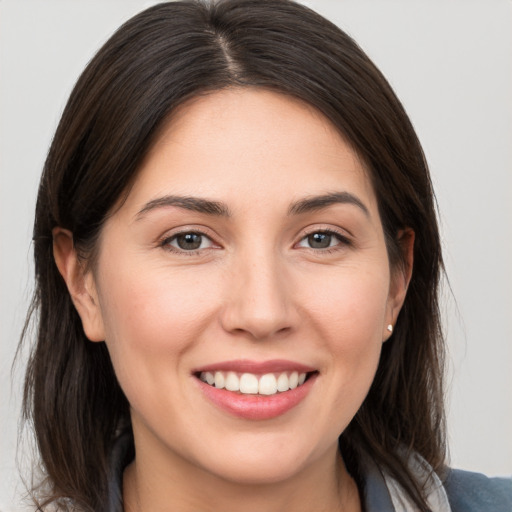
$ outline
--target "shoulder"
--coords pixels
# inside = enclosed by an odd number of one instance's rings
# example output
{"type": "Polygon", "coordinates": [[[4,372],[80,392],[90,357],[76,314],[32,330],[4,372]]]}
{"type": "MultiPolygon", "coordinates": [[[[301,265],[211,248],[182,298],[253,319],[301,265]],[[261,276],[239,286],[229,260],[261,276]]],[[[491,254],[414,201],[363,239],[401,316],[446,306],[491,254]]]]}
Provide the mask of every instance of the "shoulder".
{"type": "Polygon", "coordinates": [[[490,478],[482,474],[459,470],[448,470],[446,478],[444,480],[444,485],[452,511],[453,512],[478,512],[482,511],[503,512],[512,512],[512,478],[490,478]]]}

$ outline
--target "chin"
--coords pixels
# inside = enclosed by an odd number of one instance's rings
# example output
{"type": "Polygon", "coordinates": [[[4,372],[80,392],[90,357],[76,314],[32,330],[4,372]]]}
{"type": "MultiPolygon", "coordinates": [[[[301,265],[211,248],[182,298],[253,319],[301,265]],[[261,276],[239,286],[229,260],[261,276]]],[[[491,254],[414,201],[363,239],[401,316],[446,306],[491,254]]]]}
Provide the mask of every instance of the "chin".
{"type": "Polygon", "coordinates": [[[212,472],[222,479],[238,485],[248,485],[252,486],[277,484],[291,479],[299,473],[300,473],[302,468],[295,463],[280,460],[276,462],[275,457],[266,460],[252,461],[247,461],[241,462],[240,460],[226,461],[229,464],[223,464],[212,472]]]}
{"type": "Polygon", "coordinates": [[[301,446],[296,443],[297,439],[293,442],[293,435],[287,435],[284,443],[282,438],[278,440],[267,440],[263,442],[259,441],[243,446],[233,446],[232,450],[226,449],[222,455],[218,453],[210,455],[210,460],[204,460],[203,465],[211,474],[216,475],[224,480],[242,485],[263,485],[274,484],[290,480],[297,476],[308,467],[315,464],[317,460],[323,457],[331,458],[337,451],[337,441],[331,449],[323,450],[319,453],[314,453],[318,450],[312,451],[312,447],[301,446]],[[212,456],[216,458],[212,460],[212,456]]]}

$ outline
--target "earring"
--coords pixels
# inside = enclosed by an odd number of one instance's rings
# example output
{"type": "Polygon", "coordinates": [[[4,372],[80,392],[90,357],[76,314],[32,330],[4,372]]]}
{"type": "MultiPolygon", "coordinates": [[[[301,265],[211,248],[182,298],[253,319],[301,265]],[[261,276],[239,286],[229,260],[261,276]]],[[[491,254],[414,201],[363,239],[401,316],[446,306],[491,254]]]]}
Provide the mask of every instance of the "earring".
{"type": "Polygon", "coordinates": [[[388,332],[392,333],[393,331],[393,325],[391,324],[390,323],[387,327],[388,332]]]}

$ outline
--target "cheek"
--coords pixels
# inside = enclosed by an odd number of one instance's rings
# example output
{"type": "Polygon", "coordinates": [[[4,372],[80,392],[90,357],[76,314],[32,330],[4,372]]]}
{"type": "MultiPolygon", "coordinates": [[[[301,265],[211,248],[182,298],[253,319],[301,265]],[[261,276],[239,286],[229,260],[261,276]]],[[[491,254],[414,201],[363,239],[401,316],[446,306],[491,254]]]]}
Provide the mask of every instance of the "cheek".
{"type": "Polygon", "coordinates": [[[155,387],[180,385],[173,380],[181,370],[181,365],[185,360],[182,355],[193,348],[200,338],[206,324],[209,323],[214,305],[208,293],[211,284],[195,277],[190,273],[157,270],[134,271],[130,268],[117,268],[114,279],[109,279],[109,275],[104,275],[101,281],[100,300],[106,335],[106,342],[117,377],[130,402],[135,406],[138,396],[150,398],[153,394],[148,391],[155,387]]]}
{"type": "Polygon", "coordinates": [[[355,414],[364,399],[373,380],[380,356],[383,338],[383,327],[386,317],[389,282],[385,270],[362,274],[354,271],[330,280],[322,293],[310,293],[310,309],[313,327],[330,358],[327,370],[334,378],[330,381],[331,391],[340,410],[346,411],[350,420],[350,414],[355,414]]]}
{"type": "Polygon", "coordinates": [[[314,289],[304,290],[304,295],[307,299],[308,308],[318,327],[325,333],[325,337],[340,351],[355,351],[364,350],[367,344],[382,343],[382,328],[386,317],[389,289],[389,274],[386,268],[377,267],[375,270],[362,272],[355,268],[342,268],[321,281],[323,285],[314,289]]]}
{"type": "Polygon", "coordinates": [[[191,272],[177,272],[146,268],[145,270],[117,269],[115,279],[103,278],[100,293],[101,308],[107,334],[107,341],[117,342],[147,349],[157,348],[161,342],[166,346],[175,346],[182,338],[186,339],[186,334],[201,325],[203,316],[208,315],[208,310],[212,304],[207,292],[210,285],[191,272]]]}

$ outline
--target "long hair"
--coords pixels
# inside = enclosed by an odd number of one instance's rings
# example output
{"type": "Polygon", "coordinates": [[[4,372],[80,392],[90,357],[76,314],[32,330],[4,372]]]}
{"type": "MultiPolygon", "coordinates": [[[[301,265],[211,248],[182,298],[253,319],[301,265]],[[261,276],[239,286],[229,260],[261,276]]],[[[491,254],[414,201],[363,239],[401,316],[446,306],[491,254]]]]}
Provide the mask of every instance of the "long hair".
{"type": "Polygon", "coordinates": [[[229,87],[258,87],[289,95],[308,103],[328,118],[365,162],[377,199],[391,265],[398,269],[403,263],[397,232],[407,226],[415,232],[414,267],[407,295],[391,339],[384,345],[375,379],[363,404],[347,429],[340,436],[340,446],[348,468],[358,478],[358,458],[364,451],[400,482],[421,510],[428,510],[421,485],[407,467],[405,453],[418,452],[439,472],[445,462],[443,392],[443,344],[438,305],[438,287],[442,261],[434,198],[427,165],[419,142],[404,109],[381,73],[352,39],[334,25],[306,7],[287,0],[227,0],[214,3],[190,1],[164,3],[149,8],[126,22],[104,45],[85,69],[71,94],[49,151],[40,184],[35,215],[34,242],[36,288],[26,327],[32,318],[37,324],[37,340],[30,357],[25,381],[24,416],[32,422],[47,480],[47,492],[40,504],[56,503],[62,509],[68,501],[80,509],[98,511],[104,507],[109,453],[119,430],[130,426],[129,405],[117,381],[105,345],[88,341],[52,254],[52,229],[57,226],[71,230],[76,248],[89,264],[93,261],[101,227],[116,203],[126,194],[160,127],[179,104],[196,95],[229,87]]]}

